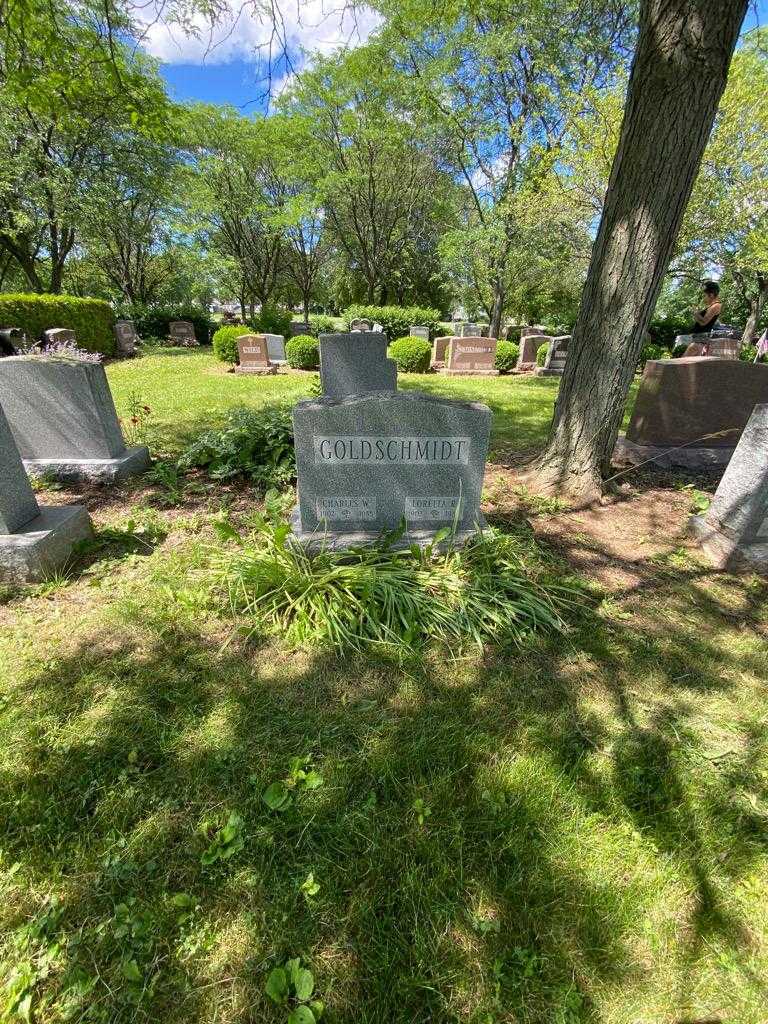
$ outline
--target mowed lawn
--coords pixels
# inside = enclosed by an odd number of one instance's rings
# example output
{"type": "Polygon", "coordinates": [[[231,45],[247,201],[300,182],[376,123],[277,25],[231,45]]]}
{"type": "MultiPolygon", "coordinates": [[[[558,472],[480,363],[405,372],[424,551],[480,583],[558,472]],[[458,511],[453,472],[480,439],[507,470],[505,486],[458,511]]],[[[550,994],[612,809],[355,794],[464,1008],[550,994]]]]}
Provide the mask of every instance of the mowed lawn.
{"type": "MultiPolygon", "coordinates": [[[[593,583],[594,601],[574,611],[568,636],[543,638],[512,654],[490,650],[461,658],[439,648],[405,667],[372,656],[349,659],[247,642],[212,595],[205,568],[216,539],[210,520],[226,507],[239,517],[258,500],[246,489],[193,487],[172,499],[163,485],[138,481],[108,495],[86,494],[99,541],[83,567],[49,584],[5,593],[0,618],[0,1020],[246,1024],[288,1021],[264,994],[267,974],[293,956],[311,971],[329,1023],[439,1022],[469,1024],[764,1024],[768,1016],[768,593],[764,579],[717,574],[682,547],[642,561],[635,582],[593,583]],[[274,813],[261,800],[266,786],[289,775],[291,758],[305,758],[323,784],[296,792],[288,809],[274,813]]],[[[172,453],[236,404],[263,405],[309,393],[310,376],[257,379],[223,374],[208,354],[180,352],[109,366],[108,373],[121,414],[133,393],[152,407],[148,438],[155,451],[172,453]]],[[[412,378],[402,383],[487,402],[494,409],[494,451],[525,449],[545,439],[557,381],[412,378]]],[[[505,528],[529,531],[521,511],[505,528]]],[[[677,535],[682,522],[668,520],[659,529],[677,535]]],[[[577,571],[551,552],[563,575],[577,571]]]]}

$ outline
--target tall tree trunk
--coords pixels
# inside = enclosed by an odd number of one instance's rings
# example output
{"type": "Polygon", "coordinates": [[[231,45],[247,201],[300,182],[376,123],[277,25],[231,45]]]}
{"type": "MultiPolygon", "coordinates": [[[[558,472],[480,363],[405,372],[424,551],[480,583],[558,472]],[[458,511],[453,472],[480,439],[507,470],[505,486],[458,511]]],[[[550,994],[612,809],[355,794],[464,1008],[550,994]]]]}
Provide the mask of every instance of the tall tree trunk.
{"type": "Polygon", "coordinates": [[[489,337],[499,339],[501,336],[502,321],[504,312],[505,298],[504,291],[500,281],[496,280],[493,286],[493,300],[491,310],[489,332],[489,337]]]}
{"type": "Polygon", "coordinates": [[[607,471],[647,325],[655,305],[726,80],[730,61],[749,0],[641,0],[639,32],[629,83],[620,140],[611,173],[602,216],[570,345],[547,446],[532,477],[531,486],[589,501],[601,495],[601,475],[607,471]]]}
{"type": "Polygon", "coordinates": [[[765,301],[768,297],[768,275],[757,273],[757,293],[750,301],[750,312],[748,316],[742,338],[742,345],[750,345],[759,323],[765,301]]]}

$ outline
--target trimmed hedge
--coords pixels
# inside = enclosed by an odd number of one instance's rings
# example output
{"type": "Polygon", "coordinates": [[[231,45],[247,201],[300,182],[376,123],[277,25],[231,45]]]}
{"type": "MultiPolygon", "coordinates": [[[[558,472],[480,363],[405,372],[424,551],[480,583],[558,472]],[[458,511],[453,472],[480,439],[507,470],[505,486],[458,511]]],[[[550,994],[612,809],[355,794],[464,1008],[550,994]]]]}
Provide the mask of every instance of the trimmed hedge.
{"type": "Polygon", "coordinates": [[[440,318],[440,311],[432,308],[391,306],[375,306],[353,305],[343,312],[343,317],[348,330],[353,319],[364,319],[381,324],[389,342],[407,335],[412,325],[427,326],[430,331],[430,337],[433,337],[440,318]]]}
{"type": "Polygon", "coordinates": [[[543,367],[545,363],[548,350],[549,346],[549,342],[544,342],[537,350],[536,362],[539,367],[543,367]]]}
{"type": "Polygon", "coordinates": [[[317,339],[307,335],[297,335],[286,342],[285,348],[287,362],[294,369],[314,370],[319,367],[319,344],[317,339]]]}
{"type": "Polygon", "coordinates": [[[217,329],[213,336],[213,352],[218,360],[235,365],[239,363],[239,356],[237,342],[237,338],[250,333],[254,333],[251,328],[245,325],[225,325],[217,329]]]}
{"type": "Polygon", "coordinates": [[[277,334],[287,337],[290,335],[290,325],[292,318],[290,311],[280,309],[273,306],[265,306],[257,317],[255,322],[257,323],[258,327],[255,333],[262,333],[277,334]]]}
{"type": "Polygon", "coordinates": [[[108,356],[116,354],[116,345],[113,332],[115,313],[106,301],[63,295],[36,294],[0,294],[0,326],[10,326],[22,328],[29,344],[39,340],[46,329],[58,327],[75,331],[77,345],[80,349],[108,356]]]}
{"type": "Polygon", "coordinates": [[[212,332],[216,325],[205,307],[193,305],[169,305],[167,306],[121,306],[118,311],[120,316],[134,321],[138,335],[142,338],[151,337],[165,340],[169,335],[169,322],[174,321],[188,321],[192,323],[197,341],[202,344],[210,344],[212,332]]]}
{"type": "Polygon", "coordinates": [[[317,337],[321,334],[326,333],[337,333],[336,323],[333,317],[320,314],[309,316],[309,323],[312,336],[317,337]]]}
{"type": "Polygon", "coordinates": [[[655,343],[647,343],[641,350],[638,366],[639,370],[642,371],[647,361],[652,360],[667,359],[671,357],[670,351],[655,343]]]}
{"type": "Polygon", "coordinates": [[[429,370],[431,353],[431,346],[425,339],[407,336],[399,338],[390,345],[388,354],[396,363],[399,372],[425,373],[429,370]]]}
{"type": "Polygon", "coordinates": [[[513,342],[501,340],[497,344],[495,362],[495,368],[501,373],[510,373],[516,366],[519,354],[519,345],[513,342]]]}

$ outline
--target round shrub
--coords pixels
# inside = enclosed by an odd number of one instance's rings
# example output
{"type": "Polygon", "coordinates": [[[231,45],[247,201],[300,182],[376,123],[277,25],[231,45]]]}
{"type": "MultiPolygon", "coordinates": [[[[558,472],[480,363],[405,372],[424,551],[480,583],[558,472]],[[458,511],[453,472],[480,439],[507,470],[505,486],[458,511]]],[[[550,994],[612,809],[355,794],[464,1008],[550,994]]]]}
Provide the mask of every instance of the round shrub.
{"type": "Polygon", "coordinates": [[[545,363],[548,350],[549,346],[549,342],[545,342],[537,349],[537,353],[536,360],[538,366],[543,367],[545,363]]]}
{"type": "Polygon", "coordinates": [[[430,367],[431,348],[429,342],[424,339],[415,337],[402,337],[392,342],[389,348],[389,356],[395,360],[399,372],[426,373],[430,367]]]}
{"type": "Polygon", "coordinates": [[[497,344],[495,362],[495,368],[501,373],[510,373],[516,366],[519,354],[519,345],[513,342],[501,340],[497,344]]]}
{"type": "Polygon", "coordinates": [[[250,329],[243,325],[227,325],[219,328],[213,335],[213,352],[218,360],[236,365],[239,361],[237,338],[250,333],[250,329]]]}
{"type": "Polygon", "coordinates": [[[313,370],[319,368],[319,345],[317,339],[309,335],[297,335],[287,341],[285,346],[287,363],[294,369],[313,370]]]}
{"type": "Polygon", "coordinates": [[[656,360],[669,358],[670,353],[660,345],[653,343],[648,343],[642,348],[639,360],[639,369],[642,370],[648,360],[656,360]]]}

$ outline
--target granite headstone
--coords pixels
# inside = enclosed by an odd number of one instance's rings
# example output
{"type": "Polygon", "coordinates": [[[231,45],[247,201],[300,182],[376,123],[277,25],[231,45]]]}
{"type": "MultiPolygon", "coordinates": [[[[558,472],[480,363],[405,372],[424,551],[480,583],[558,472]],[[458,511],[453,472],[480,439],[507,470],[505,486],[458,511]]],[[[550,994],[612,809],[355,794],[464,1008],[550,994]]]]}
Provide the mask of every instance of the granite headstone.
{"type": "Polygon", "coordinates": [[[46,348],[55,344],[76,344],[76,335],[74,331],[70,329],[60,328],[50,328],[43,331],[43,343],[46,348]]]}
{"type": "Polygon", "coordinates": [[[439,372],[450,375],[498,375],[498,371],[495,367],[495,360],[497,343],[496,339],[490,339],[477,336],[471,337],[451,337],[446,357],[446,364],[439,372]]]}
{"type": "Polygon", "coordinates": [[[429,341],[429,328],[421,326],[411,326],[409,330],[409,336],[421,338],[429,341]]]}
{"type": "Polygon", "coordinates": [[[276,334],[267,334],[263,335],[266,338],[268,354],[270,362],[277,364],[286,363],[285,340],[284,335],[276,334]]]}
{"type": "Polygon", "coordinates": [[[452,336],[437,337],[433,340],[431,360],[431,366],[434,368],[442,368],[445,364],[446,354],[449,344],[453,340],[452,336]]]}
{"type": "Polygon", "coordinates": [[[350,332],[353,333],[371,331],[371,322],[365,319],[358,319],[351,320],[350,327],[350,332]]]}
{"type": "Polygon", "coordinates": [[[755,407],[717,488],[712,504],[704,515],[691,517],[690,530],[699,541],[706,554],[719,567],[733,569],[758,569],[764,571],[768,568],[768,404],[762,404],[755,407]]]}
{"type": "Polygon", "coordinates": [[[137,342],[140,340],[136,331],[135,325],[132,321],[122,320],[118,320],[113,327],[118,354],[125,356],[131,356],[135,355],[137,342]]]}
{"type": "Polygon", "coordinates": [[[519,345],[519,353],[516,368],[518,372],[525,372],[534,371],[537,367],[537,356],[539,348],[544,344],[550,345],[553,340],[551,336],[539,334],[527,334],[522,336],[519,345]]]}
{"type": "Polygon", "coordinates": [[[311,335],[312,331],[310,323],[306,322],[300,322],[292,321],[289,326],[290,336],[311,335]]]}
{"type": "Polygon", "coordinates": [[[485,405],[440,398],[418,392],[377,393],[338,400],[326,397],[299,402],[293,411],[299,500],[292,524],[297,538],[341,547],[373,540],[383,530],[394,529],[405,518],[409,536],[417,540],[433,536],[436,529],[457,523],[457,533],[465,536],[483,525],[479,508],[492,414],[485,405]]]}
{"type": "Polygon", "coordinates": [[[237,340],[239,359],[239,365],[235,367],[235,372],[241,374],[250,374],[271,375],[276,373],[277,367],[270,361],[268,349],[267,335],[247,334],[239,336],[237,340]]]}
{"type": "Polygon", "coordinates": [[[337,399],[381,391],[395,391],[397,386],[397,367],[395,362],[387,358],[387,340],[385,334],[366,331],[343,334],[324,334],[320,336],[320,373],[323,392],[326,397],[337,399]]]}
{"type": "Polygon", "coordinates": [[[169,323],[169,341],[171,345],[195,346],[198,345],[193,324],[187,321],[173,321],[169,323]]]}

